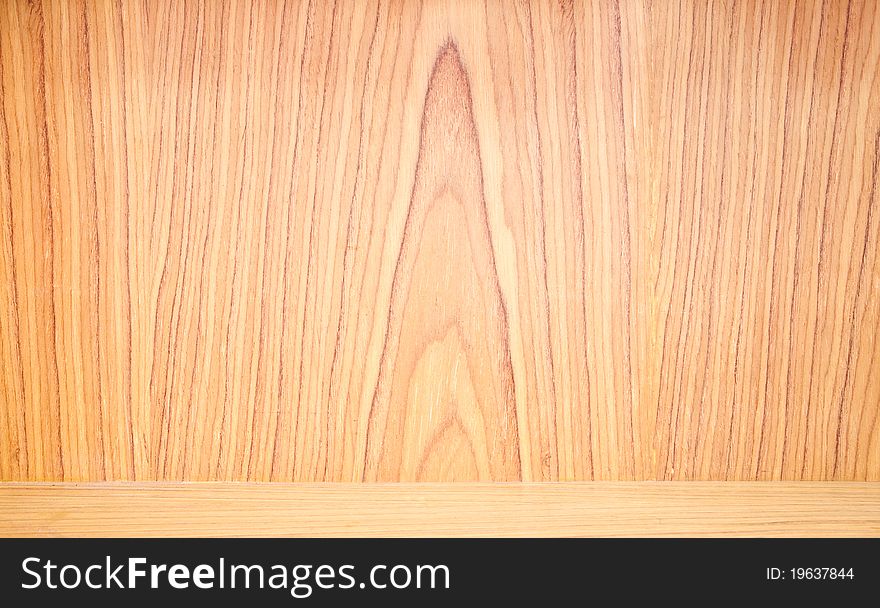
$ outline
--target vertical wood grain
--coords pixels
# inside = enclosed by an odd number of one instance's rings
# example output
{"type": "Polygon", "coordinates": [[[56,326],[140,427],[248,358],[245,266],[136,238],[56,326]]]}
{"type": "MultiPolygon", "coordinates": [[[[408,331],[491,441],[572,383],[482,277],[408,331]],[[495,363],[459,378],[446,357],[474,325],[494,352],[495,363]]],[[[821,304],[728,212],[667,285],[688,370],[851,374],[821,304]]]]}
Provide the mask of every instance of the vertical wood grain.
{"type": "Polygon", "coordinates": [[[147,405],[132,393],[133,338],[135,334],[132,299],[141,262],[133,252],[139,245],[131,233],[139,214],[139,175],[146,155],[138,131],[144,129],[142,82],[148,77],[140,50],[130,42],[144,38],[142,7],[123,3],[38,3],[3,2],[0,42],[2,93],[2,164],[2,329],[0,333],[2,376],[0,475],[5,479],[70,479],[139,478],[149,475],[147,405]]]}
{"type": "Polygon", "coordinates": [[[0,6],[0,480],[436,481],[481,480],[880,480],[880,266],[878,262],[880,134],[880,5],[869,0],[660,2],[645,0],[469,2],[463,0],[340,2],[254,0],[199,2],[13,0],[0,6]]]}
{"type": "Polygon", "coordinates": [[[877,2],[847,2],[686,4],[681,11],[663,2],[654,6],[653,46],[663,55],[656,65],[654,176],[657,184],[657,289],[656,330],[659,373],[655,442],[657,477],[671,479],[880,479],[880,361],[878,357],[878,200],[877,182],[880,157],[880,19],[877,2]]]}

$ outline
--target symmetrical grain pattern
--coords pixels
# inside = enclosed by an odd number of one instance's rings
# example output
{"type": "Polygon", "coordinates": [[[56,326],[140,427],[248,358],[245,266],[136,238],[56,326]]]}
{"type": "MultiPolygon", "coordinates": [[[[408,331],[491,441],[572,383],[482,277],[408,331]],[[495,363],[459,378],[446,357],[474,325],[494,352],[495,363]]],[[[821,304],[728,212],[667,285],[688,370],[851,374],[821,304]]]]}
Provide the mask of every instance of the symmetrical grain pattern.
{"type": "Polygon", "coordinates": [[[158,483],[64,484],[6,484],[0,488],[0,537],[229,536],[258,537],[577,537],[731,537],[880,537],[880,485],[873,483],[829,482],[653,482],[417,484],[211,483],[158,483]]]}
{"type": "Polygon", "coordinates": [[[77,0],[0,2],[0,476],[2,480],[490,481],[495,480],[880,480],[880,25],[880,3],[867,0],[661,2],[646,0],[541,1],[379,0],[369,2],[77,0]]]}

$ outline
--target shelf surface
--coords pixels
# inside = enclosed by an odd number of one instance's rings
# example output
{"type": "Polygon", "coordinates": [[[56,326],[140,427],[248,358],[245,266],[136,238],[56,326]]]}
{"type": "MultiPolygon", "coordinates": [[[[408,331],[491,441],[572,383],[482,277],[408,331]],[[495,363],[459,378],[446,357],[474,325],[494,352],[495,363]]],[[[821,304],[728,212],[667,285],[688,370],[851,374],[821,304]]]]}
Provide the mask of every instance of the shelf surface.
{"type": "Polygon", "coordinates": [[[0,536],[106,537],[275,536],[306,537],[640,537],[667,536],[698,537],[880,537],[880,484],[845,482],[574,482],[570,483],[353,484],[167,483],[51,484],[14,483],[0,485],[0,536]]]}

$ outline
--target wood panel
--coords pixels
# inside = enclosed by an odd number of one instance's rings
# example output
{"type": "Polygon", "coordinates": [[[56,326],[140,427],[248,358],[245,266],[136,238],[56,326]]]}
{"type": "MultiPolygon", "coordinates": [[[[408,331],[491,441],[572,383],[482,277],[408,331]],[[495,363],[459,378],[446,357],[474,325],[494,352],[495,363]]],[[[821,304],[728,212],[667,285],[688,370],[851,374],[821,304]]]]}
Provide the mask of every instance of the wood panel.
{"type": "Polygon", "coordinates": [[[617,537],[622,536],[749,537],[880,537],[880,484],[835,482],[620,482],[504,484],[495,483],[429,484],[271,483],[116,483],[102,484],[4,484],[0,489],[0,537],[226,536],[375,537],[617,537]]]}
{"type": "Polygon", "coordinates": [[[597,480],[880,480],[880,266],[878,262],[880,134],[880,4],[869,0],[786,2],[539,1],[209,2],[8,1],[0,9],[0,480],[512,481],[597,480]]]}

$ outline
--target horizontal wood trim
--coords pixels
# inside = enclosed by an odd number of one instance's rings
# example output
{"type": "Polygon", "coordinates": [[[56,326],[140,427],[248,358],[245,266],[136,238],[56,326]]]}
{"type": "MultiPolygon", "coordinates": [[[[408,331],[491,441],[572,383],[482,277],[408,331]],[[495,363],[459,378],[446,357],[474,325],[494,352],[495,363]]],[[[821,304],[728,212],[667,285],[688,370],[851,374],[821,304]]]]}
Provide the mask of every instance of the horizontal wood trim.
{"type": "Polygon", "coordinates": [[[195,483],[105,483],[101,484],[9,483],[0,485],[0,536],[133,537],[175,536],[406,537],[531,537],[719,536],[798,537],[880,536],[880,483],[819,482],[594,482],[590,483],[499,484],[317,484],[195,483]]]}

